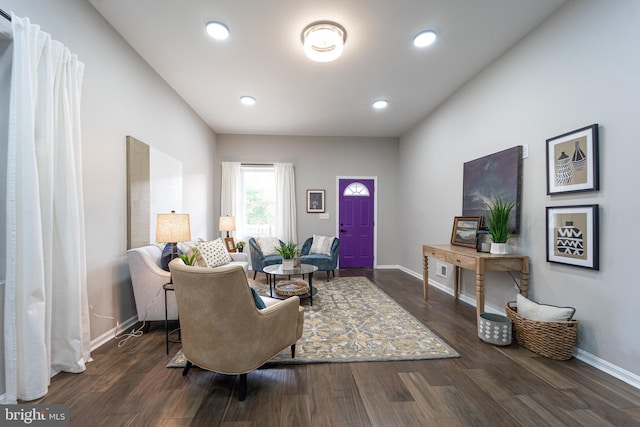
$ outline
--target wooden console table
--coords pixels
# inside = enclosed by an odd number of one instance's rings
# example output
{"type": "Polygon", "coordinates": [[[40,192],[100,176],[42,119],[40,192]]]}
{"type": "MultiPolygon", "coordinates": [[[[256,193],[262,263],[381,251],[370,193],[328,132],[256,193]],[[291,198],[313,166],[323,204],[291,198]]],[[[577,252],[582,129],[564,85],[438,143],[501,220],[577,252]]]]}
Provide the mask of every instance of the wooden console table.
{"type": "Polygon", "coordinates": [[[479,252],[474,248],[443,244],[438,245],[423,245],[423,285],[424,299],[428,300],[428,257],[435,258],[455,266],[454,295],[457,300],[459,292],[459,268],[475,271],[476,279],[476,307],[478,315],[484,311],[484,300],[485,294],[484,273],[488,271],[520,271],[520,293],[524,296],[528,296],[529,268],[529,257],[513,254],[501,255],[479,252]]]}

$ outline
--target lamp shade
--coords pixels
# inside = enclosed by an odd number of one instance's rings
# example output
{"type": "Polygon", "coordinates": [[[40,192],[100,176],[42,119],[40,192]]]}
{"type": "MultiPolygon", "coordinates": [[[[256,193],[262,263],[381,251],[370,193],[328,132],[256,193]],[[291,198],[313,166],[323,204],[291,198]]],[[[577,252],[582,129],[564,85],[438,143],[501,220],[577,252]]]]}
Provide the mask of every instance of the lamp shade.
{"type": "Polygon", "coordinates": [[[177,214],[173,211],[169,214],[158,214],[156,224],[156,241],[159,242],[169,243],[182,242],[191,240],[190,231],[190,223],[189,214],[177,214]]]}
{"type": "Polygon", "coordinates": [[[235,218],[234,216],[221,216],[219,222],[219,230],[222,231],[235,231],[236,229],[235,218]]]}

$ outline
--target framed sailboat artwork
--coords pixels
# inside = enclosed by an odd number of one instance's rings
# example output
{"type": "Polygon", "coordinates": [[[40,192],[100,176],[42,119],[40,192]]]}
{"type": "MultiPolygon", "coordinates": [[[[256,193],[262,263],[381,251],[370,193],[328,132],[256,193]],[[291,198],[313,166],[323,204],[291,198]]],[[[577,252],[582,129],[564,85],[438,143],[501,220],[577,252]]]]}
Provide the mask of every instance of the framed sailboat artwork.
{"type": "Polygon", "coordinates": [[[547,194],[551,194],[599,190],[599,166],[598,143],[598,125],[594,124],[546,140],[547,168],[547,194]]]}

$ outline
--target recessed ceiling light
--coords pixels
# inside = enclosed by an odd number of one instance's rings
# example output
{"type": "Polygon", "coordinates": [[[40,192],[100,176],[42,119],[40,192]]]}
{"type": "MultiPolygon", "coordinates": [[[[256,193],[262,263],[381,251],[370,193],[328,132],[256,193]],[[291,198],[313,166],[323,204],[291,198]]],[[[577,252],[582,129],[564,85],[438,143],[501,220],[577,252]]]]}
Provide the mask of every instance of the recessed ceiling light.
{"type": "Polygon", "coordinates": [[[417,47],[425,47],[430,45],[435,42],[437,37],[436,32],[429,30],[418,33],[413,40],[413,44],[417,47]]]}
{"type": "Polygon", "coordinates": [[[229,30],[227,26],[220,22],[216,21],[211,21],[206,24],[206,30],[209,35],[213,38],[217,40],[226,40],[229,36],[229,30]]]}
{"type": "Polygon", "coordinates": [[[256,102],[255,98],[251,96],[242,96],[240,99],[241,103],[244,105],[251,106],[255,104],[256,102]]]}
{"type": "Polygon", "coordinates": [[[383,109],[387,107],[388,106],[388,102],[385,100],[377,100],[372,104],[373,108],[378,109],[383,109]]]}
{"type": "Polygon", "coordinates": [[[301,37],[305,53],[309,59],[318,62],[329,62],[335,60],[341,56],[346,38],[346,30],[339,24],[329,21],[318,21],[310,24],[302,30],[301,37]]]}

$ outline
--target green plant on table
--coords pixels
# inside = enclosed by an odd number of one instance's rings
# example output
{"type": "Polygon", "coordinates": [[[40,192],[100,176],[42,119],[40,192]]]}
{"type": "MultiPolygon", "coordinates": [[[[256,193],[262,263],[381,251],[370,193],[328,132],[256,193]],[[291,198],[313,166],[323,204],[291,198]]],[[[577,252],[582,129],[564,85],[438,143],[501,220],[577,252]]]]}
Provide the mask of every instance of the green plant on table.
{"type": "Polygon", "coordinates": [[[197,257],[199,253],[198,249],[194,249],[191,253],[192,254],[178,254],[178,257],[187,265],[192,266],[196,264],[197,258],[197,257]]]}
{"type": "Polygon", "coordinates": [[[486,218],[488,225],[488,230],[494,243],[506,243],[511,235],[509,228],[509,219],[511,211],[516,205],[516,201],[506,201],[498,197],[494,197],[488,205],[489,212],[486,218]]]}
{"type": "Polygon", "coordinates": [[[282,259],[292,259],[294,258],[297,251],[298,251],[297,244],[293,242],[287,242],[289,243],[284,243],[279,246],[281,247],[276,248],[277,252],[284,258],[282,259]]]}
{"type": "Polygon", "coordinates": [[[247,242],[241,241],[237,241],[235,245],[237,249],[238,248],[241,249],[245,247],[246,243],[247,242]]]}

